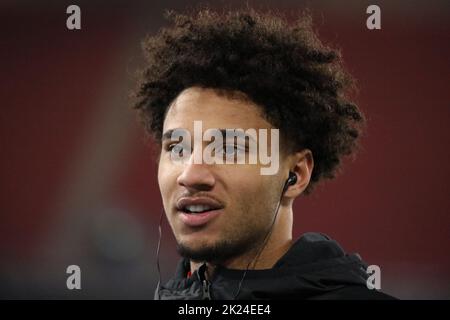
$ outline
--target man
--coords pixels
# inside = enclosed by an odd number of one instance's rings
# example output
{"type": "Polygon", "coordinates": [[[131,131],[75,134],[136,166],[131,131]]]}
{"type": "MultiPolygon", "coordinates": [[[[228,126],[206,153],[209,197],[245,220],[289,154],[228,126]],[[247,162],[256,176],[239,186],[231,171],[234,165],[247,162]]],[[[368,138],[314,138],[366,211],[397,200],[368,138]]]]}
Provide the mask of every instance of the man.
{"type": "Polygon", "coordinates": [[[182,257],[174,278],[164,285],[158,285],[155,295],[156,299],[364,299],[388,298],[384,294],[367,288],[366,267],[357,254],[347,255],[335,241],[322,234],[309,233],[296,240],[292,238],[293,218],[292,204],[296,198],[310,193],[321,178],[333,178],[343,156],[351,154],[356,146],[363,122],[363,114],[346,96],[352,79],[343,69],[339,54],[321,43],[312,30],[310,17],[305,13],[292,27],[282,18],[273,14],[260,14],[252,10],[220,14],[204,9],[190,16],[169,13],[174,25],[144,40],[147,62],[140,85],[136,107],[143,123],[160,147],[158,177],[165,213],[176,238],[179,252],[182,257]],[[259,157],[268,144],[271,150],[267,153],[279,160],[273,173],[261,174],[268,163],[261,158],[249,164],[252,153],[259,157]],[[250,133],[243,140],[229,139],[225,132],[265,132],[267,139],[257,141],[257,149],[251,147],[250,133]],[[235,161],[239,150],[247,161],[230,163],[205,161],[207,142],[215,142],[212,154],[216,160],[230,156],[235,161]],[[215,138],[192,142],[198,135],[199,122],[203,133],[223,133],[215,138]],[[279,130],[279,142],[275,133],[279,130]]]}

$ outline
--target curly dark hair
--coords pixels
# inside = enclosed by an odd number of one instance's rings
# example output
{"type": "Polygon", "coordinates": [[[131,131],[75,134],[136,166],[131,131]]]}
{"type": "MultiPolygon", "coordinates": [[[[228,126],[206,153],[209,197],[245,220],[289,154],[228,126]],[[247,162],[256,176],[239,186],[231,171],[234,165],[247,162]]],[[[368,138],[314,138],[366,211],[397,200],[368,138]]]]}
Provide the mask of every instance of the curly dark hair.
{"type": "Polygon", "coordinates": [[[345,71],[340,52],[323,45],[313,30],[311,14],[303,11],[292,25],[280,14],[258,12],[248,9],[218,13],[208,9],[203,9],[188,15],[180,14],[169,11],[166,15],[172,26],[163,29],[155,35],[148,37],[142,42],[147,62],[136,95],[137,101],[134,106],[148,133],[160,144],[164,119],[169,106],[181,91],[192,86],[215,89],[221,92],[242,93],[261,108],[267,120],[275,127],[280,129],[280,135],[290,151],[299,151],[307,148],[311,150],[314,158],[314,168],[310,183],[304,193],[309,193],[316,182],[323,178],[334,178],[343,156],[353,154],[364,123],[364,118],[360,110],[348,97],[354,82],[352,77],[345,71]]]}

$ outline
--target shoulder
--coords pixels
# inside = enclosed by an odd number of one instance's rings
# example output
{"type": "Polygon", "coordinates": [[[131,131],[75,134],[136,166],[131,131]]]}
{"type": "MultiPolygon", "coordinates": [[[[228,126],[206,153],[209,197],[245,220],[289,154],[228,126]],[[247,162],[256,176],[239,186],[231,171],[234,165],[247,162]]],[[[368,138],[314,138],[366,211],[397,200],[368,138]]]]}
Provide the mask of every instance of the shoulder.
{"type": "Polygon", "coordinates": [[[394,297],[389,295],[375,289],[371,290],[364,286],[353,285],[355,286],[349,286],[312,297],[311,296],[311,300],[398,300],[394,297]]]}

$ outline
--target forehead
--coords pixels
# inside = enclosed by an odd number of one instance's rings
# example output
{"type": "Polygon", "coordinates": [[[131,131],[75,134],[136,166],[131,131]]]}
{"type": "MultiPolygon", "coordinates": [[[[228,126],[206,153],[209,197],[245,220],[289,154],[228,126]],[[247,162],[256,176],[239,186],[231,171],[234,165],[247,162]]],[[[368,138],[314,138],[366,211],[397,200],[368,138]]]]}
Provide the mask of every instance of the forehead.
{"type": "Polygon", "coordinates": [[[182,91],[171,105],[168,110],[164,123],[163,131],[179,128],[193,129],[194,121],[202,121],[203,129],[214,128],[240,128],[244,129],[253,128],[257,129],[262,128],[273,128],[273,126],[265,120],[260,107],[248,100],[229,97],[219,93],[212,89],[208,89],[193,87],[182,91]]]}

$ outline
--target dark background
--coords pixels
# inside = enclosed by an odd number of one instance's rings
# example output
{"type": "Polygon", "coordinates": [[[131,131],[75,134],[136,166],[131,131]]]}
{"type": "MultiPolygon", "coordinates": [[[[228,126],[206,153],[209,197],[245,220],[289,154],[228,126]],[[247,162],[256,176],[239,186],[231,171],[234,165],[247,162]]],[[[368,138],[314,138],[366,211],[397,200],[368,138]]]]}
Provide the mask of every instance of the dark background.
{"type": "MultiPolygon", "coordinates": [[[[163,15],[165,9],[183,10],[193,6],[195,2],[171,1],[2,1],[0,5],[0,86],[1,102],[0,125],[0,298],[152,298],[157,279],[155,257],[161,201],[156,179],[156,165],[152,158],[152,145],[147,142],[130,107],[129,93],[134,87],[136,70],[143,65],[139,41],[148,33],[153,33],[166,24],[163,15]],[[69,32],[66,27],[66,7],[74,3],[81,7],[82,30],[69,32]],[[82,272],[82,290],[69,291],[66,287],[66,267],[72,264],[80,265],[82,272]]],[[[277,1],[247,1],[251,6],[261,9],[274,9],[292,14],[307,6],[312,10],[319,35],[326,43],[340,47],[348,69],[358,80],[359,89],[358,102],[368,119],[368,131],[361,141],[363,147],[355,161],[346,161],[343,172],[336,180],[322,183],[312,195],[297,200],[295,206],[295,237],[306,231],[321,231],[338,240],[347,251],[360,253],[367,262],[381,266],[382,290],[401,298],[450,298],[449,148],[450,6],[448,1],[277,1]],[[382,30],[371,31],[366,28],[366,7],[374,3],[381,7],[382,30]]],[[[170,230],[165,223],[161,256],[162,276],[166,280],[173,272],[178,259],[170,230]]],[[[239,1],[202,1],[214,8],[239,8],[239,1]]]]}

